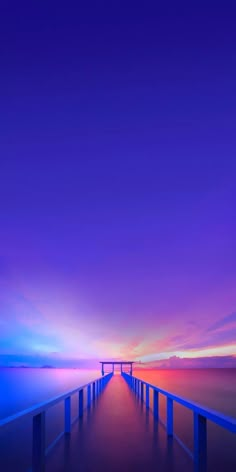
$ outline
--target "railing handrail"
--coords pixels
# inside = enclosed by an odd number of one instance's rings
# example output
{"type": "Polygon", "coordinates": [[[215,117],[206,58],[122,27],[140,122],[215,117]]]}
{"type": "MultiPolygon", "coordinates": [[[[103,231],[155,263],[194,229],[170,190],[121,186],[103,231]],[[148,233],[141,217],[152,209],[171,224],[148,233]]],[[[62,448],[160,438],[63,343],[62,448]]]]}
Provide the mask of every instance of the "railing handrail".
{"type": "MultiPolygon", "coordinates": [[[[197,403],[191,401],[182,397],[171,393],[139,378],[132,375],[132,377],[142,382],[147,385],[154,390],[160,393],[182,405],[196,413],[200,415],[231,432],[236,433],[236,419],[233,418],[220,413],[215,410],[207,408],[197,403]]],[[[131,377],[129,374],[125,373],[123,374],[127,375],[131,377]]]]}
{"type": "Polygon", "coordinates": [[[102,378],[106,378],[111,373],[101,376],[89,382],[63,394],[54,397],[49,400],[44,401],[30,407],[19,412],[2,419],[0,419],[0,428],[6,426],[6,425],[15,421],[24,416],[33,416],[47,410],[58,403],[65,399],[69,396],[71,396],[90,385],[102,378]]]}

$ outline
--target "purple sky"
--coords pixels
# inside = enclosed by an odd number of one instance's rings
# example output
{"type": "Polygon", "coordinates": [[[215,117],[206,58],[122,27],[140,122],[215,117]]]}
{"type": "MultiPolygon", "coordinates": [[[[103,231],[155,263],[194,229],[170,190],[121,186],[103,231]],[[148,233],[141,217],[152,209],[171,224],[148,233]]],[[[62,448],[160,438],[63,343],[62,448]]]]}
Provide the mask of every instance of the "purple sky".
{"type": "Polygon", "coordinates": [[[10,362],[36,364],[52,362],[60,366],[80,359],[128,358],[152,361],[173,358],[213,357],[215,366],[221,365],[218,357],[236,355],[236,91],[236,34],[235,25],[236,3],[227,1],[223,2],[137,2],[62,2],[23,3],[10,1],[1,7],[0,23],[0,84],[1,118],[0,203],[0,364],[10,362]]]}

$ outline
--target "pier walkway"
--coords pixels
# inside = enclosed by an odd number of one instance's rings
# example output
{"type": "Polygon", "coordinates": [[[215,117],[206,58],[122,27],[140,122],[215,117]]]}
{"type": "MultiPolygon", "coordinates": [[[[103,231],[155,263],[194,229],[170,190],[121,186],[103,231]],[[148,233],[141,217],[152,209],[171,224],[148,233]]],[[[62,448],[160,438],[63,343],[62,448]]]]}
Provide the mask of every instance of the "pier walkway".
{"type": "Polygon", "coordinates": [[[143,471],[154,472],[193,472],[193,462],[174,438],[168,438],[165,430],[161,424],[155,420],[151,411],[146,409],[145,405],[135,396],[122,376],[116,374],[111,379],[100,396],[91,405],[84,413],[83,417],[78,420],[73,426],[70,433],[63,436],[46,458],[46,472],[91,472],[95,471],[128,472],[139,472],[143,471]]]}

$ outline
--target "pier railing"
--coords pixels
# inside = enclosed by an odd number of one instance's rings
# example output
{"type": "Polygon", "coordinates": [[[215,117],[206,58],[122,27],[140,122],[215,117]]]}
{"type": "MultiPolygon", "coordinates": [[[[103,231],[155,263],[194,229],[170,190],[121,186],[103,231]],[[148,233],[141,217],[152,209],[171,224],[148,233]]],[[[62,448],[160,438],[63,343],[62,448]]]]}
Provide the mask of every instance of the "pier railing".
{"type": "Polygon", "coordinates": [[[33,424],[32,459],[32,465],[30,471],[35,472],[42,472],[45,467],[45,458],[48,453],[64,434],[70,434],[73,423],[82,416],[85,409],[90,407],[95,400],[101,393],[113,374],[112,372],[102,377],[96,379],[84,385],[63,394],[55,397],[48,401],[43,402],[6,418],[0,420],[0,428],[10,424],[24,417],[32,417],[33,424]],[[63,401],[64,401],[64,429],[46,449],[45,445],[45,415],[47,410],[63,401]],[[76,394],[78,394],[78,415],[72,419],[71,416],[71,397],[76,394]],[[85,390],[87,393],[87,401],[85,406],[84,397],[85,390]]]}
{"type": "Polygon", "coordinates": [[[236,421],[234,418],[228,417],[213,410],[204,407],[199,404],[190,401],[182,397],[175,395],[147,382],[123,372],[123,376],[135,394],[139,396],[142,402],[146,403],[146,408],[150,409],[150,390],[153,389],[153,414],[155,419],[159,419],[159,394],[162,394],[166,399],[166,423],[162,422],[166,428],[167,434],[170,437],[175,437],[193,459],[197,467],[197,470],[206,471],[207,457],[207,420],[212,422],[230,432],[236,433],[236,421]],[[194,452],[190,451],[185,445],[174,433],[174,401],[192,411],[193,415],[193,422],[194,426],[193,430],[194,438],[194,452]]]}

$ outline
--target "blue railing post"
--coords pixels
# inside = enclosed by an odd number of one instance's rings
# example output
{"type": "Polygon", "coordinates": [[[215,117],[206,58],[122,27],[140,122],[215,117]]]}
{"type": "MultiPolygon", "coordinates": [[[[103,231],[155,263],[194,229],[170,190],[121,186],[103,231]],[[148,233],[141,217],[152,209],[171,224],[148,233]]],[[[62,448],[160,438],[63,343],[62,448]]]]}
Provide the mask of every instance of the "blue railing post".
{"type": "Polygon", "coordinates": [[[159,394],[157,390],[154,390],[153,393],[153,410],[154,416],[157,420],[159,416],[159,394]]]}
{"type": "Polygon", "coordinates": [[[197,413],[194,413],[194,460],[196,467],[197,465],[200,471],[201,469],[201,472],[206,470],[207,460],[207,429],[206,418],[197,413]]]}
{"type": "Polygon", "coordinates": [[[146,408],[149,409],[149,385],[146,384],[146,408]]]}
{"type": "Polygon", "coordinates": [[[79,391],[79,417],[82,417],[83,415],[83,408],[84,410],[83,403],[84,403],[83,398],[83,389],[82,389],[80,390],[79,391]]]}
{"type": "Polygon", "coordinates": [[[71,398],[70,396],[66,398],[64,402],[64,429],[65,433],[70,433],[71,429],[71,398]]]}
{"type": "Polygon", "coordinates": [[[91,403],[91,385],[88,385],[87,390],[87,407],[90,407],[91,403]]]}
{"type": "Polygon", "coordinates": [[[94,381],[92,385],[93,385],[93,395],[92,393],[93,397],[93,401],[95,401],[96,393],[96,387],[95,389],[96,386],[94,381]]]}
{"type": "Polygon", "coordinates": [[[33,433],[32,454],[32,472],[45,472],[45,412],[41,412],[43,413],[38,414],[33,417],[33,433]]]}
{"type": "Polygon", "coordinates": [[[143,403],[144,397],[144,384],[141,380],[141,400],[143,403]]]}
{"type": "Polygon", "coordinates": [[[167,397],[167,435],[169,436],[173,436],[173,400],[171,398],[167,397]]]}
{"type": "Polygon", "coordinates": [[[138,380],[137,383],[137,394],[139,398],[140,392],[140,380],[138,380]]]}

